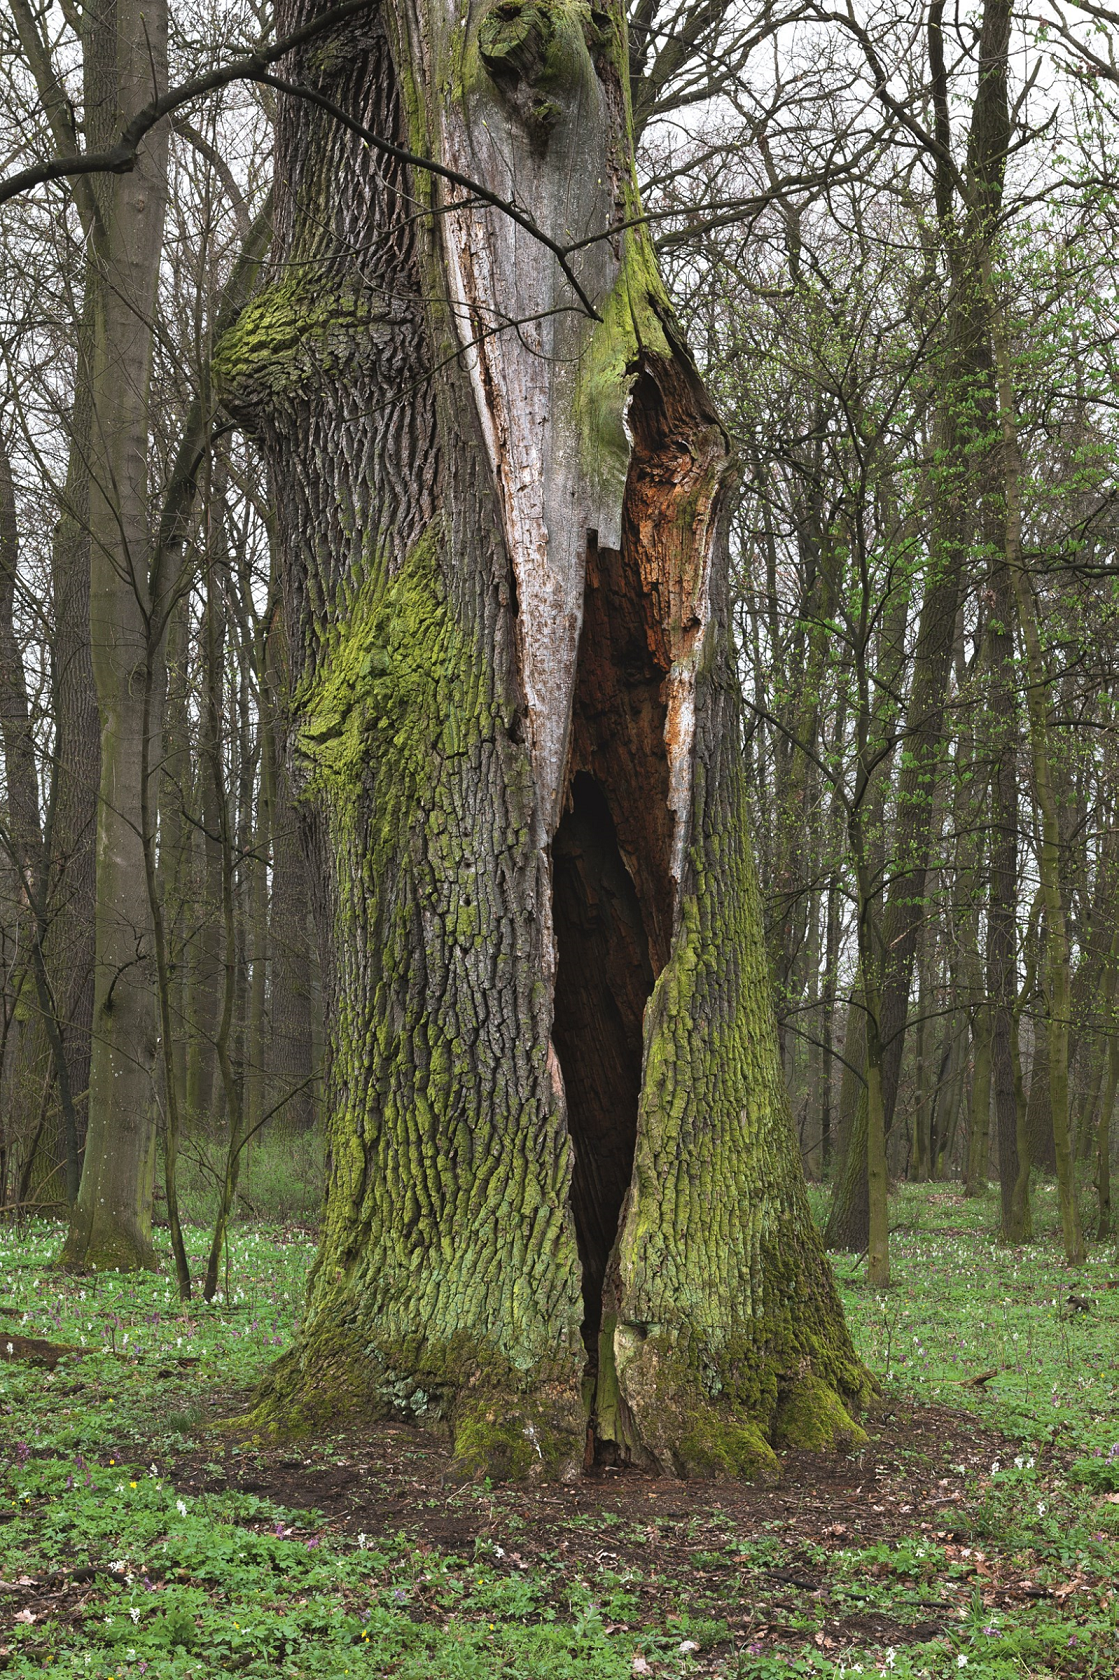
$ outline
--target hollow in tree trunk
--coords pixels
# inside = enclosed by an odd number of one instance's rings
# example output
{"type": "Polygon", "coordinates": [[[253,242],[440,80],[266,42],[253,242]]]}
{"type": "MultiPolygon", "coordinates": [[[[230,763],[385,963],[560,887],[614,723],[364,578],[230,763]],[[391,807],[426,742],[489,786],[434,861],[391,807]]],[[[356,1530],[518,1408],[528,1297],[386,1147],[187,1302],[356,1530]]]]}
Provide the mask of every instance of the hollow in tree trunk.
{"type": "MultiPolygon", "coordinates": [[[[218,350],[227,405],[254,430],[270,462],[293,673],[288,756],[317,898],[330,1040],[326,1090],[330,1159],[322,1242],[301,1337],[265,1386],[260,1415],[288,1425],[349,1409],[408,1416],[450,1435],[464,1472],[564,1473],[593,1452],[687,1472],[766,1474],[780,1440],[822,1445],[857,1432],[845,1408],[867,1392],[808,1207],[777,1051],[752,861],[719,523],[728,447],[669,310],[643,228],[593,240],[574,261],[598,320],[582,308],[550,249],[496,207],[384,155],[314,102],[290,99],[279,110],[279,272],[218,350]]],[[[557,242],[592,237],[635,212],[621,12],[503,4],[467,23],[434,0],[414,12],[375,7],[294,56],[286,71],[372,133],[438,161],[521,207],[557,242]]],[[[288,5],[279,28],[309,15],[288,5]]]]}

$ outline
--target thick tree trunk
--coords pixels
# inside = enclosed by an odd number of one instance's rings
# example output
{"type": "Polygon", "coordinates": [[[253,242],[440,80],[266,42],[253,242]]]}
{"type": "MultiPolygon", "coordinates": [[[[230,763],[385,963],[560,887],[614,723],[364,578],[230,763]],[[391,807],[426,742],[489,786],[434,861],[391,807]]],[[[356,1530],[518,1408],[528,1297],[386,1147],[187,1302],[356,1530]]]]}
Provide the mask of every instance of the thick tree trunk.
{"type": "MultiPolygon", "coordinates": [[[[683,1472],[765,1473],[777,1438],[821,1444],[853,1431],[844,1407],[866,1390],[808,1208],[777,1052],[754,874],[745,838],[746,790],[726,616],[726,555],[717,537],[727,446],[673,323],[643,229],[594,240],[576,260],[579,280],[602,319],[588,318],[550,250],[509,217],[388,158],[303,99],[280,107],[281,273],[218,351],[227,404],[255,429],[271,462],[294,672],[292,771],[305,819],[326,965],[330,1171],[322,1244],[301,1339],[268,1384],[262,1414],[286,1422],[351,1406],[411,1416],[450,1432],[464,1470],[559,1473],[599,1450],[683,1472]]],[[[467,26],[434,0],[417,14],[371,8],[288,66],[363,126],[515,199],[557,241],[594,236],[635,210],[621,14],[501,5],[467,26]]]]}
{"type": "MultiPolygon", "coordinates": [[[[152,750],[157,714],[148,572],[150,541],[147,487],[148,404],[156,292],[166,194],[166,131],[160,128],[146,139],[133,174],[100,178],[95,189],[99,216],[91,257],[95,288],[91,355],[90,508],[92,664],[101,724],[101,779],[98,811],[94,998],[88,1134],[81,1185],[62,1256],[64,1264],[83,1269],[154,1267],[150,1228],[155,1147],[153,1074],[156,1040],[153,936],[142,828],[149,790],[153,812],[160,753],[152,750]]],[[[166,72],[166,8],[120,0],[112,13],[89,18],[85,43],[90,145],[114,134],[160,87],[166,72]]]]}

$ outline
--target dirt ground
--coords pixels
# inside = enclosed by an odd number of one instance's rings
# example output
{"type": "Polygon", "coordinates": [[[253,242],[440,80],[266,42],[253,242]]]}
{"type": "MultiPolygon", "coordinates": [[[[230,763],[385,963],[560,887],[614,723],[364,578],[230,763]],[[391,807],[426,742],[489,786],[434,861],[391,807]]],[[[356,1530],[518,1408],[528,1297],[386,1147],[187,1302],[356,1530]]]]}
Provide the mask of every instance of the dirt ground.
{"type": "Polygon", "coordinates": [[[823,1650],[862,1641],[900,1644],[934,1639],[979,1583],[987,1605],[1049,1594],[1029,1582],[1011,1580],[1011,1566],[970,1545],[960,1465],[973,1475],[1014,1454],[1015,1445],[965,1412],[894,1404],[868,1420],[869,1445],[856,1455],[787,1453],[777,1487],[660,1478],[631,1470],[596,1469],[569,1485],[478,1487],[456,1482],[448,1450],[414,1428],[387,1425],[308,1444],[304,1450],[229,1439],[166,1466],[177,1488],[190,1494],[238,1489],[308,1513],[307,1536],[364,1535],[371,1546],[384,1534],[467,1558],[484,1554],[487,1568],[528,1569],[547,1561],[573,1580],[592,1582],[604,1567],[634,1576],[642,1607],[633,1629],[671,1616],[686,1585],[694,1604],[718,1605],[737,1643],[748,1637],[762,1649],[805,1641],[804,1612],[815,1604],[813,1640],[823,1650]],[[904,1621],[882,1611],[831,1602],[827,1573],[817,1554],[797,1556],[804,1541],[834,1552],[916,1535],[936,1541],[957,1564],[957,1579],[938,1578],[939,1597],[923,1604],[920,1619],[904,1621]],[[727,1549],[766,1535],[784,1547],[782,1567],[745,1570],[726,1558],[727,1549]]]}

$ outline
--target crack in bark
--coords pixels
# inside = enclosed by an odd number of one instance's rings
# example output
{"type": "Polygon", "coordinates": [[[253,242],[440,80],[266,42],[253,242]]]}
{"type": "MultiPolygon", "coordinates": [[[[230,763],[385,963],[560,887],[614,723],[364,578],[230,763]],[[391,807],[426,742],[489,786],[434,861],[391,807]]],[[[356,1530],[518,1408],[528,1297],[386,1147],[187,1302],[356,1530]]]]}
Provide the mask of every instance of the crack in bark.
{"type": "Polygon", "coordinates": [[[588,1374],[597,1380],[605,1292],[614,1300],[618,1279],[608,1283],[633,1170],[641,1089],[645,1006],[670,953],[676,902],[673,862],[676,838],[670,748],[673,732],[671,694],[674,659],[691,651],[705,617],[703,565],[688,521],[681,540],[665,544],[657,531],[665,500],[687,493],[706,463],[691,442],[690,414],[671,369],[668,402],[652,369],[641,370],[629,409],[634,451],[626,487],[621,550],[599,546],[598,532],[588,531],[582,629],[578,651],[565,810],[553,843],[553,916],[557,958],[553,1039],[563,1075],[574,1162],[570,1196],[581,1262],[588,1374]]]}

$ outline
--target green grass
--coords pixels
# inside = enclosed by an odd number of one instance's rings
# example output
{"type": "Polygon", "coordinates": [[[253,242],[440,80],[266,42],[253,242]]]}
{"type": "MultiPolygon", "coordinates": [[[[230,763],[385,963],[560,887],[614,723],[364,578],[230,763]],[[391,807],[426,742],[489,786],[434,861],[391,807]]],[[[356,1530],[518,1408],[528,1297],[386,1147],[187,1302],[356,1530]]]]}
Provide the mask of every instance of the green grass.
{"type": "Polygon", "coordinates": [[[1066,1267],[1060,1247],[1055,1187],[1044,1182],[1035,1193],[1035,1220],[1040,1240],[1011,1250],[995,1241],[998,1213],[994,1193],[968,1201],[948,1185],[903,1185],[891,1203],[892,1288],[880,1293],[852,1276],[852,1260],[833,1255],[852,1329],[863,1359],[886,1378],[888,1389],[976,1409],[988,1421],[1025,1440],[1074,1443],[1091,1451],[1110,1448],[1119,1438],[1119,1291],[1107,1287],[1119,1274],[1114,1245],[1096,1246],[1081,1272],[1066,1267]],[[999,1374],[977,1395],[964,1384],[996,1366],[999,1374]],[[1093,1300],[1088,1312],[1069,1311],[1068,1293],[1093,1300]]]}
{"type": "MultiPolygon", "coordinates": [[[[321,1131],[314,1129],[299,1133],[273,1123],[243,1151],[235,1219],[280,1225],[317,1222],[324,1186],[325,1149],[321,1131]]],[[[211,1137],[205,1128],[195,1127],[181,1147],[178,1190],[183,1221],[212,1228],[216,1218],[219,1188],[224,1170],[226,1139],[217,1133],[211,1137]]],[[[156,1179],[162,1183],[162,1162],[156,1179]]]]}
{"type": "MultiPolygon", "coordinates": [[[[946,1186],[904,1187],[893,1205],[894,1288],[872,1292],[842,1256],[835,1260],[854,1335],[865,1360],[882,1376],[885,1402],[912,1397],[962,1409],[953,1437],[968,1441],[968,1413],[1007,1438],[991,1461],[961,1450],[936,1512],[914,1510],[912,1535],[871,1545],[792,1535],[779,1520],[735,1528],[710,1490],[675,1523],[591,1510],[567,1520],[522,1569],[495,1562],[499,1547],[480,1543],[467,1556],[386,1531],[358,1537],[246,1491],[176,1492],[165,1467],[186,1452],[222,1458],[230,1438],[208,1428],[292,1337],[314,1243],[289,1228],[237,1225],[231,1238],[228,1297],[181,1309],[169,1275],[75,1280],[50,1271],[58,1227],[0,1228],[0,1347],[12,1332],[78,1345],[84,1356],[61,1360],[53,1374],[15,1359],[0,1363],[0,1577],[18,1590],[0,1601],[0,1668],[13,1675],[88,1675],[90,1680],[240,1676],[423,1680],[620,1680],[635,1673],[754,1680],[793,1675],[891,1674],[905,1680],[967,1674],[979,1680],[1042,1680],[1119,1675],[1115,1581],[1119,1547],[1119,1427],[1119,1293],[1103,1286],[1119,1273],[1109,1248],[1075,1279],[1060,1259],[1052,1192],[1038,1192],[1040,1241],[1012,1252],[991,1242],[994,1201],[966,1202],[946,1186]],[[865,1632],[824,1644],[826,1627],[878,1613],[907,1626],[936,1611],[945,1628],[934,1640],[891,1646],[865,1632]],[[750,1633],[738,1611],[765,1609],[773,1571],[790,1567],[817,1573],[828,1595],[785,1587],[778,1634],[750,1633]],[[975,1559],[1052,1596],[985,1606],[975,1559]],[[78,1568],[100,1571],[85,1581],[38,1589],[34,1621],[12,1619],[27,1596],[18,1579],[78,1568]],[[1070,1316],[1062,1305],[1071,1285],[1095,1301],[1091,1312],[1070,1316]],[[978,1391],[966,1379],[997,1367],[998,1375],[978,1391]],[[567,1540],[590,1538],[576,1560],[567,1540]],[[661,1543],[686,1534],[691,1550],[661,1543]]],[[[479,1487],[461,1498],[482,1501],[506,1547],[539,1524],[519,1493],[479,1487]]],[[[308,1449],[331,1463],[332,1445],[308,1449]]]]}

